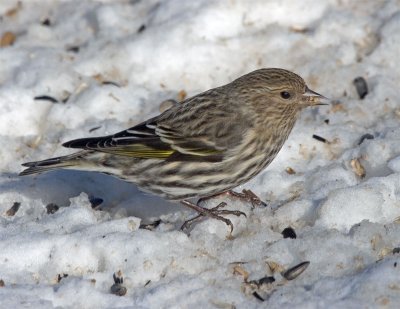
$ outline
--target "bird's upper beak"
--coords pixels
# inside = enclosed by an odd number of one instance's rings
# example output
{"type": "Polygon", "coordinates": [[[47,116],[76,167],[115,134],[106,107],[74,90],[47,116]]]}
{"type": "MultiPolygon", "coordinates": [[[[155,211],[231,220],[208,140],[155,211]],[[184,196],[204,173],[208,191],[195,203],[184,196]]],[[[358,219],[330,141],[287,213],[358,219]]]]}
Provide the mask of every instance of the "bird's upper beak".
{"type": "Polygon", "coordinates": [[[330,100],[324,96],[315,92],[307,87],[306,86],[306,90],[304,94],[303,95],[303,100],[305,105],[308,106],[329,105],[330,100]]]}

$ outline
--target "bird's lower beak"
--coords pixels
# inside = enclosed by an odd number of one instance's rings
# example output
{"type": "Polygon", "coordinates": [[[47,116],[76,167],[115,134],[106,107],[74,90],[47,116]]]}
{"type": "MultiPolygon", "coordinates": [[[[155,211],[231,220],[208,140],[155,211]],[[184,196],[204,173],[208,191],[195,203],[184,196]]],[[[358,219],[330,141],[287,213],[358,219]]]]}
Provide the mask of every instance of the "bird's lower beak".
{"type": "Polygon", "coordinates": [[[329,99],[322,95],[315,92],[307,87],[305,92],[303,95],[304,104],[307,106],[308,106],[329,105],[330,99],[329,99]]]}

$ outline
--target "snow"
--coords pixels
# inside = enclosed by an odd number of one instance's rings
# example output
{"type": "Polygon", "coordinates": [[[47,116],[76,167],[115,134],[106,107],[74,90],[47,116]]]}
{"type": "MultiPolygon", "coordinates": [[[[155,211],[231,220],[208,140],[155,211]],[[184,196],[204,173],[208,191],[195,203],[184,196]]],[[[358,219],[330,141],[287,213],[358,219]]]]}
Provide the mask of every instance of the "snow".
{"type": "Polygon", "coordinates": [[[396,308],[400,300],[400,243],[400,103],[398,99],[400,35],[400,3],[396,1],[285,0],[253,1],[70,1],[16,1],[0,1],[0,37],[8,30],[17,36],[13,45],[0,48],[0,308],[120,308],[259,308],[345,308],[378,307],[396,308]],[[182,89],[190,96],[228,82],[255,69],[263,67],[282,67],[300,74],[312,89],[333,99],[333,105],[304,111],[280,154],[266,170],[238,190],[249,188],[267,202],[267,207],[257,206],[228,197],[220,197],[205,202],[208,208],[227,201],[228,208],[243,211],[247,217],[230,217],[235,227],[231,238],[225,224],[211,219],[199,222],[186,232],[180,230],[181,223],[195,214],[180,206],[141,192],[133,185],[100,173],[57,171],[31,177],[18,177],[22,163],[70,153],[60,143],[76,138],[111,134],[158,114],[161,102],[170,99],[178,100],[182,89]],[[281,272],[306,261],[311,263],[296,279],[286,281],[281,272]],[[113,274],[120,271],[127,293],[122,296],[112,295],[113,274]],[[353,83],[356,77],[364,77],[369,93],[361,100],[353,83]],[[276,282],[255,287],[250,281],[273,275],[276,282]],[[297,239],[283,238],[281,231],[291,226],[297,235],[297,239]],[[161,223],[149,230],[142,227],[159,219],[161,223]],[[55,213],[48,211],[51,203],[60,207],[55,213]],[[327,139],[325,143],[314,139],[313,134],[327,139]],[[53,104],[43,95],[57,99],[53,104]],[[254,291],[266,301],[261,301],[254,296],[254,291]]]}

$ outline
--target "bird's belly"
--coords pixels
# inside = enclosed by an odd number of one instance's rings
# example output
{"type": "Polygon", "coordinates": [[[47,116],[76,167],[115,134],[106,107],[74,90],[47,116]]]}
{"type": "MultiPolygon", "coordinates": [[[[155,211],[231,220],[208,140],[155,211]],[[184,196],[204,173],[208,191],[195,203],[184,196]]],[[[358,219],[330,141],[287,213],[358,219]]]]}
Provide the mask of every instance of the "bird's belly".
{"type": "Polygon", "coordinates": [[[235,160],[231,160],[223,162],[168,162],[156,160],[146,160],[134,166],[130,175],[125,175],[121,177],[128,181],[135,183],[142,189],[170,200],[180,200],[189,198],[211,196],[231,189],[246,182],[261,172],[274,158],[261,156],[254,156],[245,161],[235,160]]]}

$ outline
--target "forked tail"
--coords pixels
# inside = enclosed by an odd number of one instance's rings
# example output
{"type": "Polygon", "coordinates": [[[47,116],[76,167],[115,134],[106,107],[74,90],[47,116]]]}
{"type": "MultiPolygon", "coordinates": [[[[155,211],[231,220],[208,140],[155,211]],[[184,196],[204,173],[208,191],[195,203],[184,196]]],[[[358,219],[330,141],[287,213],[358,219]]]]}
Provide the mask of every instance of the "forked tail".
{"type": "Polygon", "coordinates": [[[78,163],[77,159],[87,154],[86,150],[69,155],[53,158],[48,159],[40,161],[28,162],[21,165],[29,168],[22,171],[19,175],[20,176],[35,174],[49,171],[54,169],[71,167],[77,165],[78,163]]]}

